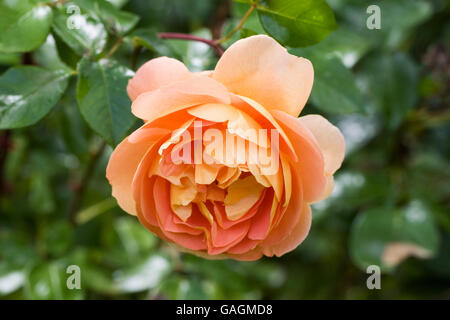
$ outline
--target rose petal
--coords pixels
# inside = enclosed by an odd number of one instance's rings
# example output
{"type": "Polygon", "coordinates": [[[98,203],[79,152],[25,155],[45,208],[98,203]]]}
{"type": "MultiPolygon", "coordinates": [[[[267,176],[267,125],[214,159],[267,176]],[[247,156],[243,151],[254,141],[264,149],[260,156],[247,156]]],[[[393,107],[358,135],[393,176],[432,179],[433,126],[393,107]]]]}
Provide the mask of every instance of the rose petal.
{"type": "Polygon", "coordinates": [[[255,248],[242,254],[236,255],[232,254],[228,255],[230,256],[234,259],[242,261],[254,261],[259,259],[263,256],[262,249],[258,246],[255,247],[255,248]]]}
{"type": "Polygon", "coordinates": [[[334,177],[331,175],[326,175],[326,184],[324,190],[322,194],[319,198],[312,202],[310,203],[315,203],[324,199],[328,198],[332,192],[334,188],[334,177]]]}
{"type": "Polygon", "coordinates": [[[224,84],[231,92],[248,97],[260,103],[268,110],[276,109],[284,111],[293,116],[298,116],[305,104],[311,91],[314,77],[313,68],[309,60],[289,54],[286,49],[279,44],[273,39],[265,35],[257,35],[237,41],[227,49],[218,62],[214,71],[213,78],[224,84]]]}
{"type": "Polygon", "coordinates": [[[236,224],[250,219],[254,217],[257,213],[265,197],[273,197],[273,189],[264,189],[259,199],[249,211],[242,217],[238,220],[234,221],[228,219],[225,211],[225,207],[222,203],[218,202],[214,202],[213,207],[213,212],[216,220],[222,228],[227,229],[236,224]]]}
{"type": "Polygon", "coordinates": [[[285,154],[281,153],[283,154],[280,154],[280,159],[282,167],[283,173],[284,188],[285,192],[284,194],[285,198],[283,206],[285,206],[286,207],[289,203],[291,198],[292,190],[292,177],[290,165],[285,154]]]}
{"type": "Polygon", "coordinates": [[[257,203],[261,196],[264,187],[256,181],[254,177],[250,175],[246,178],[240,179],[235,182],[228,187],[227,194],[224,201],[226,214],[229,220],[236,221],[244,215],[257,203]]]}
{"type": "Polygon", "coordinates": [[[261,105],[257,102],[247,97],[239,96],[232,94],[231,96],[233,105],[242,110],[248,114],[264,128],[269,129],[275,129],[278,133],[281,138],[279,141],[280,146],[280,151],[284,150],[290,158],[291,157],[295,161],[297,161],[297,156],[293,148],[292,144],[284,131],[274,118],[272,114],[261,105]]]}
{"type": "Polygon", "coordinates": [[[152,91],[169,84],[189,78],[193,76],[182,62],[172,58],[164,57],[158,57],[147,62],[138,69],[134,77],[128,81],[127,91],[130,98],[133,102],[141,93],[152,91]]]}
{"type": "MultiPolygon", "coordinates": [[[[191,228],[181,224],[174,224],[174,214],[170,206],[170,185],[167,180],[157,177],[154,184],[153,193],[153,199],[155,203],[156,215],[162,230],[164,231],[176,233],[191,233],[191,228]]],[[[147,197],[151,197],[152,195],[147,195],[147,197]]]]}
{"type": "Polygon", "coordinates": [[[252,220],[252,223],[249,230],[248,234],[248,238],[252,240],[263,240],[267,235],[273,215],[279,202],[272,196],[267,196],[262,203],[259,211],[252,220]]]}
{"type": "Polygon", "coordinates": [[[221,169],[221,166],[213,164],[211,165],[204,163],[199,164],[195,165],[195,182],[199,184],[203,184],[208,185],[214,182],[220,169],[221,169]]]}
{"type": "Polygon", "coordinates": [[[135,116],[147,121],[152,121],[156,119],[161,118],[171,113],[185,109],[189,107],[204,103],[213,103],[215,102],[229,104],[230,100],[229,93],[223,85],[212,79],[204,76],[197,76],[187,80],[176,82],[170,85],[162,87],[153,91],[140,94],[132,104],[132,111],[135,116]]]}
{"type": "Polygon", "coordinates": [[[315,138],[322,152],[324,158],[326,174],[331,175],[341,166],[345,155],[345,141],[343,136],[339,129],[333,125],[326,119],[319,115],[307,115],[299,118],[299,120],[304,127],[308,128],[315,138]]]}
{"type": "Polygon", "coordinates": [[[304,192],[302,185],[301,176],[301,172],[298,170],[292,170],[292,193],[291,200],[289,204],[285,209],[283,214],[278,221],[273,221],[274,224],[268,235],[261,244],[261,247],[264,248],[270,247],[275,245],[281,241],[290,234],[293,229],[297,224],[299,220],[303,205],[304,199],[303,200],[304,192]]]}
{"type": "Polygon", "coordinates": [[[237,254],[237,255],[246,253],[255,248],[256,246],[260,241],[258,240],[252,240],[247,238],[238,243],[238,244],[227,250],[227,253],[232,254],[237,254]]]}
{"type": "Polygon", "coordinates": [[[106,172],[106,176],[112,187],[112,195],[116,198],[119,205],[124,211],[133,215],[137,215],[136,208],[136,203],[133,198],[132,183],[134,175],[138,167],[144,156],[150,148],[159,139],[165,136],[166,131],[158,129],[153,130],[149,129],[143,130],[139,129],[135,132],[135,136],[141,133],[146,135],[146,139],[137,139],[135,144],[129,141],[131,140],[127,138],[120,143],[113,152],[109,160],[106,172]]]}
{"type": "Polygon", "coordinates": [[[304,203],[299,219],[297,223],[289,234],[281,241],[275,245],[270,247],[265,247],[263,251],[264,255],[271,257],[271,256],[275,255],[279,257],[293,250],[304,241],[310,229],[312,220],[310,207],[308,204],[304,203]]]}
{"type": "MultiPolygon", "coordinates": [[[[264,148],[268,148],[267,139],[258,138],[259,129],[262,129],[258,123],[248,115],[236,108],[230,105],[209,103],[211,104],[205,104],[189,109],[188,113],[196,117],[210,121],[217,122],[228,122],[227,125],[228,131],[254,143],[259,145],[264,148]]],[[[224,140],[222,144],[226,144],[224,140]]]]}
{"type": "Polygon", "coordinates": [[[311,202],[317,200],[323,193],[326,183],[326,178],[324,172],[324,160],[320,149],[314,137],[308,129],[304,127],[298,119],[281,111],[273,111],[273,114],[288,136],[293,145],[299,159],[297,163],[293,164],[293,170],[301,172],[301,178],[304,194],[304,200],[307,202],[311,202]]]}
{"type": "Polygon", "coordinates": [[[211,230],[212,240],[212,244],[216,247],[220,247],[233,246],[243,239],[245,237],[250,226],[251,221],[245,221],[245,222],[237,224],[227,229],[223,229],[215,222],[211,230]]]}
{"type": "Polygon", "coordinates": [[[224,190],[220,188],[215,184],[212,184],[207,187],[207,193],[206,198],[209,200],[214,201],[218,201],[223,202],[225,198],[225,190],[224,190]]]}

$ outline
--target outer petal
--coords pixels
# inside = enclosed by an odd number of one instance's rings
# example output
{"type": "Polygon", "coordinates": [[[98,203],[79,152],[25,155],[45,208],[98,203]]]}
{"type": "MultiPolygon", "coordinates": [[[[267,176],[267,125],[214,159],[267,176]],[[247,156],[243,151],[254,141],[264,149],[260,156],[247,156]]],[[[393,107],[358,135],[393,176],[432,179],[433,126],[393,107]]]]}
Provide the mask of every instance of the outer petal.
{"type": "Polygon", "coordinates": [[[292,178],[292,196],[288,206],[281,217],[279,222],[275,224],[266,239],[260,244],[266,255],[273,255],[271,248],[282,242],[286,237],[292,233],[294,228],[301,219],[301,213],[305,202],[303,197],[304,193],[304,189],[302,185],[301,174],[300,170],[292,170],[293,175],[292,178]]]}
{"type": "Polygon", "coordinates": [[[310,229],[312,219],[311,214],[311,210],[309,205],[305,203],[303,206],[299,219],[297,223],[294,227],[290,234],[281,241],[275,245],[269,248],[264,248],[264,254],[268,256],[275,255],[279,257],[288,252],[294,250],[297,246],[301,244],[306,237],[310,229]]]}
{"type": "Polygon", "coordinates": [[[260,259],[263,255],[263,253],[261,249],[258,246],[253,249],[242,254],[235,255],[233,254],[229,254],[229,258],[230,257],[236,260],[245,261],[254,261],[260,259]]]}
{"type": "Polygon", "coordinates": [[[216,102],[230,104],[230,96],[228,91],[223,85],[208,77],[202,76],[196,76],[184,81],[179,81],[171,85],[165,86],[153,91],[141,94],[132,104],[132,110],[133,114],[142,119],[148,121],[152,121],[174,112],[182,110],[199,104],[216,102]]]}
{"type": "Polygon", "coordinates": [[[345,154],[345,140],[340,130],[323,117],[319,115],[307,115],[299,118],[299,120],[303,126],[309,129],[314,136],[323,154],[325,165],[325,173],[328,175],[332,175],[342,164],[345,154]]]}
{"type": "Polygon", "coordinates": [[[145,139],[136,139],[137,143],[131,143],[129,137],[122,141],[113,152],[110,158],[106,171],[106,176],[112,186],[112,195],[116,198],[119,205],[123,210],[133,215],[137,215],[135,199],[133,198],[132,185],[133,178],[138,167],[144,156],[151,146],[160,138],[167,134],[164,130],[151,128],[153,129],[139,129],[132,134],[135,138],[139,135],[145,135],[145,139]]]}
{"type": "Polygon", "coordinates": [[[326,175],[327,182],[326,180],[326,185],[322,194],[318,199],[313,202],[314,203],[318,202],[325,199],[329,197],[332,192],[334,188],[334,177],[331,175],[327,176],[326,175]]]}
{"type": "Polygon", "coordinates": [[[264,35],[257,35],[238,41],[228,48],[218,62],[214,71],[213,78],[221,82],[234,93],[251,98],[270,110],[275,109],[282,110],[293,116],[298,116],[307,101],[313,85],[313,67],[309,60],[291,55],[273,39],[264,35]]]}
{"type": "Polygon", "coordinates": [[[288,136],[293,145],[298,157],[298,162],[293,164],[293,170],[301,172],[300,173],[302,183],[304,200],[308,203],[315,201],[323,194],[326,184],[326,179],[324,171],[324,161],[322,153],[315,138],[307,128],[303,126],[301,122],[296,118],[289,115],[284,112],[275,110],[272,113],[276,119],[288,136]]]}
{"type": "Polygon", "coordinates": [[[192,75],[182,62],[172,58],[164,57],[158,57],[147,62],[138,69],[134,77],[128,81],[127,91],[130,98],[133,102],[141,93],[152,91],[169,84],[173,83],[177,81],[184,80],[192,76],[192,75]]]}

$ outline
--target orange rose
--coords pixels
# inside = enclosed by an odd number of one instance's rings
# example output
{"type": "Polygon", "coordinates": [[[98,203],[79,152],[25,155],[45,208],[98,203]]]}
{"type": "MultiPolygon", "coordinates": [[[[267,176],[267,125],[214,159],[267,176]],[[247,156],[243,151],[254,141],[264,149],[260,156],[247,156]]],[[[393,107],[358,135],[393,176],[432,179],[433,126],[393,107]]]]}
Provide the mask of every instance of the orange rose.
{"type": "Polygon", "coordinates": [[[343,161],[345,150],[344,139],[339,130],[319,115],[309,115],[297,118],[308,98],[313,84],[313,69],[309,60],[291,55],[269,36],[257,35],[238,41],[225,51],[214,71],[192,73],[179,61],[165,57],[153,59],[143,65],[129,82],[127,90],[132,101],[132,113],[145,121],[144,125],[119,144],[112,154],[107,169],[107,176],[112,186],[112,192],[121,208],[130,214],[137,216],[142,224],[161,238],[175,244],[182,250],[208,258],[232,258],[242,260],[255,260],[263,256],[280,256],[296,248],[307,236],[311,223],[310,204],[328,196],[333,188],[333,175],[343,161]]]}

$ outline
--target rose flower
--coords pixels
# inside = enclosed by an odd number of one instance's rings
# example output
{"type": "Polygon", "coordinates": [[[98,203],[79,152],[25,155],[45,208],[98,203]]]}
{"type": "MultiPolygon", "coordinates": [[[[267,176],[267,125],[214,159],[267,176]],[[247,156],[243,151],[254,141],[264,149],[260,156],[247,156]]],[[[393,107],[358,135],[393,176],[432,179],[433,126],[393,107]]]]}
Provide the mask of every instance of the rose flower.
{"type": "Polygon", "coordinates": [[[343,162],[345,147],[343,136],[337,128],[319,115],[298,116],[306,103],[313,85],[313,68],[309,60],[291,55],[273,39],[263,34],[238,41],[228,48],[218,62],[215,70],[196,73],[191,72],[179,61],[165,57],[153,59],[144,64],[129,82],[127,90],[132,102],[132,112],[146,123],[117,146],[110,158],[106,174],[119,205],[124,211],[136,216],[147,229],[184,251],[208,258],[231,258],[241,260],[256,260],[263,256],[280,256],[296,248],[307,237],[311,224],[310,204],[327,197],[333,189],[333,175],[343,162]]]}

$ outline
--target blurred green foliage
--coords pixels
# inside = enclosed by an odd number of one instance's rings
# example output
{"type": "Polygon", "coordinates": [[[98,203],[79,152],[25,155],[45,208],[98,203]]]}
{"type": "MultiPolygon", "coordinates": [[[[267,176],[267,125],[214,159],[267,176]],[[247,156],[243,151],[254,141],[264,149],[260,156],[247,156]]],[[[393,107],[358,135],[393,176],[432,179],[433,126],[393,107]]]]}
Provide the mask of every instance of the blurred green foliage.
{"type": "Polygon", "coordinates": [[[32,0],[14,1],[0,0],[0,297],[7,299],[161,299],[309,299],[450,298],[450,108],[450,0],[338,0],[318,1],[261,1],[239,31],[222,44],[227,47],[240,38],[267,32],[285,45],[291,53],[309,58],[315,67],[315,84],[305,112],[322,114],[341,129],[346,138],[347,156],[335,180],[335,190],[330,198],[313,205],[313,222],[310,235],[300,247],[281,258],[265,259],[254,262],[210,261],[179,253],[141,226],[135,217],[127,215],[117,207],[105,175],[105,168],[112,149],[104,140],[113,146],[140,124],[129,111],[125,90],[126,81],[141,64],[154,57],[165,55],[181,59],[193,72],[213,68],[218,58],[207,45],[196,42],[159,39],[155,33],[171,31],[189,33],[208,38],[219,38],[234,29],[253,1],[137,0],[76,0],[69,3],[32,0]],[[427,258],[408,257],[395,266],[386,264],[382,257],[386,246],[393,243],[407,243],[427,251],[427,258]],[[379,264],[383,271],[380,290],[367,290],[365,268],[370,264],[379,264]],[[381,8],[381,29],[370,30],[366,27],[367,7],[375,3],[381,8]],[[81,269],[81,290],[68,290],[66,267],[77,264],[81,269]],[[79,6],[79,29],[68,29],[67,22],[71,17],[70,4],[79,6]],[[307,28],[301,10],[317,13],[316,29],[307,28]]]}

